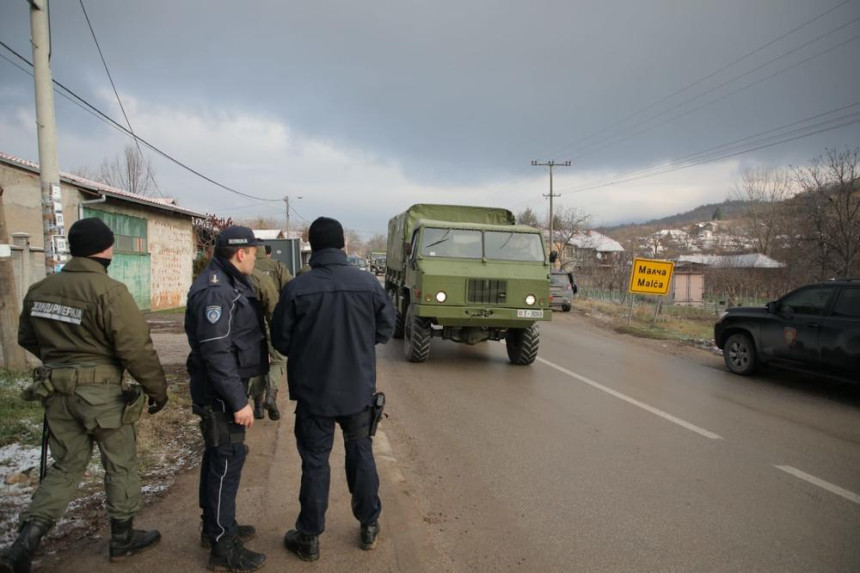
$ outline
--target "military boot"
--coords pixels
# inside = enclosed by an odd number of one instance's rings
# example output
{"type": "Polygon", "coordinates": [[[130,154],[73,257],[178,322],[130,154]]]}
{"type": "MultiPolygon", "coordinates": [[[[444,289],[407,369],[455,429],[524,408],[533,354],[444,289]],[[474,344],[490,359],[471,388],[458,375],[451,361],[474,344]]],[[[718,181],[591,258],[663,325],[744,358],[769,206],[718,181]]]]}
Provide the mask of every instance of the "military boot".
{"type": "Polygon", "coordinates": [[[263,419],[265,414],[264,413],[264,400],[263,395],[257,395],[253,397],[254,402],[253,411],[253,415],[255,419],[263,419]]]}
{"type": "MultiPolygon", "coordinates": [[[[238,525],[236,534],[239,539],[244,543],[255,537],[256,533],[256,529],[251,525],[238,525]]],[[[212,545],[209,538],[205,533],[205,529],[201,527],[200,543],[203,548],[210,549],[212,545]]],[[[202,526],[202,517],[201,519],[201,524],[202,526]]]]}
{"type": "Polygon", "coordinates": [[[284,545],[286,549],[305,561],[317,561],[320,556],[319,535],[309,535],[301,533],[296,530],[290,530],[285,534],[284,541],[284,545]]]}
{"type": "Polygon", "coordinates": [[[278,390],[273,388],[267,388],[265,398],[264,405],[268,413],[270,420],[276,421],[280,419],[281,415],[277,406],[276,401],[278,390]]]}
{"type": "Polygon", "coordinates": [[[238,537],[234,536],[228,538],[223,538],[214,544],[211,551],[207,568],[212,571],[245,572],[255,571],[264,565],[266,558],[264,554],[251,551],[245,548],[238,537]]]}
{"type": "Polygon", "coordinates": [[[31,562],[43,536],[51,527],[51,523],[38,518],[31,518],[21,525],[18,536],[12,546],[0,556],[0,573],[29,573],[31,569],[31,562]]]}
{"type": "Polygon", "coordinates": [[[369,524],[361,524],[360,545],[361,549],[366,550],[374,550],[380,529],[378,522],[375,521],[369,524]]]}
{"type": "Polygon", "coordinates": [[[109,554],[111,562],[119,561],[125,558],[142,552],[158,544],[161,538],[160,532],[156,530],[146,531],[133,529],[133,517],[126,520],[111,519],[111,536],[109,546],[109,554]]]}

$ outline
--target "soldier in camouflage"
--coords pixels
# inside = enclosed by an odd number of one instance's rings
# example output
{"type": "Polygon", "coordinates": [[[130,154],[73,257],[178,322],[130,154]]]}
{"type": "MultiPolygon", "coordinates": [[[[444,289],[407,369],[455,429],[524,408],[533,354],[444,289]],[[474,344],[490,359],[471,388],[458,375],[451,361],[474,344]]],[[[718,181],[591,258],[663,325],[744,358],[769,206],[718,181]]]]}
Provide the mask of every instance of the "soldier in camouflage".
{"type": "Polygon", "coordinates": [[[58,272],[31,286],[25,297],[18,332],[19,344],[42,360],[43,366],[38,368],[28,395],[40,398],[45,406],[52,464],[38,488],[28,509],[22,514],[19,535],[9,550],[0,557],[0,572],[29,572],[33,556],[43,536],[64,513],[90,461],[94,444],[98,446],[105,475],[106,504],[111,530],[109,557],[114,562],[152,547],[161,539],[158,531],[133,530],[133,519],[141,507],[141,487],[137,464],[135,424],[149,400],[149,414],[157,413],[167,404],[166,378],[151,340],[149,327],[126,286],[108,276],[107,269],[113,256],[114,233],[98,218],[86,218],[73,223],[68,235],[72,259],[58,272]],[[122,377],[126,370],[138,384],[128,384],[122,377]]]}
{"type": "MultiPolygon", "coordinates": [[[[269,354],[271,359],[268,372],[265,377],[265,397],[262,405],[268,413],[271,420],[280,420],[280,414],[276,401],[279,387],[286,378],[286,358],[281,354],[269,343],[269,354]]],[[[288,282],[293,278],[284,263],[271,257],[271,245],[265,244],[265,251],[258,249],[255,269],[267,275],[274,285],[277,296],[275,297],[274,304],[278,301],[279,295],[288,282]]],[[[267,325],[271,319],[271,313],[267,313],[267,325]]],[[[255,414],[262,412],[255,409],[255,414]]]]}

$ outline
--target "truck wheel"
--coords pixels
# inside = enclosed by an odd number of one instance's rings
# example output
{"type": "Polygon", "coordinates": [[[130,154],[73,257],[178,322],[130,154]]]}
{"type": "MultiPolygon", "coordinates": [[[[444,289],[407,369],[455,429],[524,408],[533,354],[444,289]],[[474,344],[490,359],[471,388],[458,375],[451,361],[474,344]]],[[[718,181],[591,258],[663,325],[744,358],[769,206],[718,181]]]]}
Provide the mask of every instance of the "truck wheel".
{"type": "Polygon", "coordinates": [[[538,325],[534,323],[531,327],[523,329],[509,329],[507,333],[505,341],[510,362],[516,365],[530,365],[535,361],[538,351],[540,334],[538,325]]]}
{"type": "Polygon", "coordinates": [[[428,320],[421,317],[415,316],[413,311],[414,307],[410,305],[408,309],[404,326],[404,350],[406,358],[409,362],[419,363],[424,362],[428,359],[430,350],[430,344],[432,336],[432,329],[428,320]]]}
{"type": "Polygon", "coordinates": [[[566,304],[562,306],[563,313],[564,312],[570,312],[571,310],[571,306],[570,304],[566,304]]]}
{"type": "Polygon", "coordinates": [[[734,333],[727,340],[724,347],[724,360],[726,365],[730,371],[736,374],[744,376],[748,376],[754,373],[757,368],[757,362],[755,346],[750,336],[744,333],[734,333]]]}
{"type": "Polygon", "coordinates": [[[404,336],[404,318],[398,307],[396,297],[392,297],[392,302],[394,306],[395,312],[395,326],[393,336],[393,338],[398,339],[402,339],[404,336]]]}

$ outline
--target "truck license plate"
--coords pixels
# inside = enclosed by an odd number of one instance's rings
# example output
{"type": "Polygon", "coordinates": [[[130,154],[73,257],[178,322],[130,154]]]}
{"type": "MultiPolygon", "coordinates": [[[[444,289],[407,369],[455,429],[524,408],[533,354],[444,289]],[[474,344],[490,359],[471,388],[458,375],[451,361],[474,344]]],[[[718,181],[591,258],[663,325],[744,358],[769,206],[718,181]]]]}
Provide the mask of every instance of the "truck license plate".
{"type": "Polygon", "coordinates": [[[517,311],[517,317],[520,318],[539,318],[537,319],[543,318],[543,310],[519,309],[517,311]]]}

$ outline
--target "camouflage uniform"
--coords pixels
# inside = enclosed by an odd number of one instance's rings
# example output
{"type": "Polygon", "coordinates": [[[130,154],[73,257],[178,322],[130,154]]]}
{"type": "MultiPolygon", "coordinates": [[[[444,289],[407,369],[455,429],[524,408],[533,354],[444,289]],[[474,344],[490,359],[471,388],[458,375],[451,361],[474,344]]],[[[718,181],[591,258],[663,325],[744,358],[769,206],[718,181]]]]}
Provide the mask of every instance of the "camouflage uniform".
{"type": "MultiPolygon", "coordinates": [[[[269,341],[269,354],[271,358],[269,370],[265,377],[266,406],[272,419],[276,419],[280,417],[275,401],[279,387],[286,378],[286,358],[275,349],[269,341]]],[[[293,278],[284,263],[276,259],[267,257],[262,248],[257,250],[257,256],[255,264],[255,273],[259,271],[265,275],[273,282],[276,296],[273,305],[272,312],[284,287],[293,278]]],[[[267,312],[267,325],[271,319],[271,312],[267,312]]]]}

